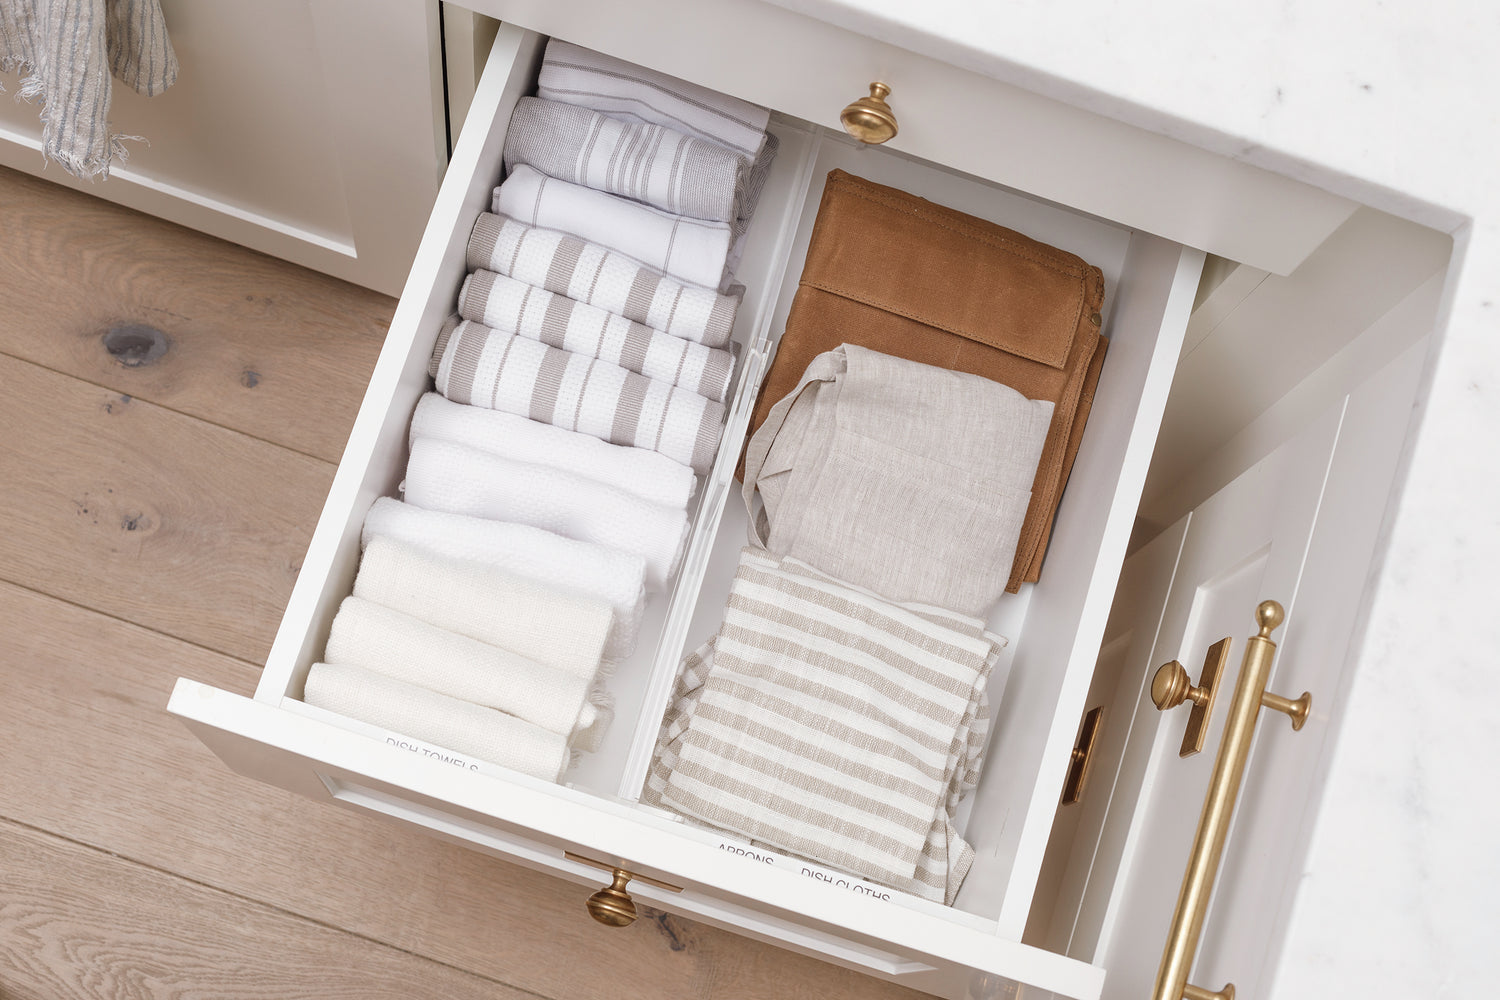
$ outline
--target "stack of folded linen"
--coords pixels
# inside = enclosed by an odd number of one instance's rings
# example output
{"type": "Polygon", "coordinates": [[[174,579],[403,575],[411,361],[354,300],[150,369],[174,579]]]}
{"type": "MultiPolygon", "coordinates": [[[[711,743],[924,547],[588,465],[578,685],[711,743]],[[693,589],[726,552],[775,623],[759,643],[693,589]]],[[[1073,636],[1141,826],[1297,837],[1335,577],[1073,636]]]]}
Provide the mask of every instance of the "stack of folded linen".
{"type": "Polygon", "coordinates": [[[309,670],[305,702],[548,780],[559,780],[575,752],[597,750],[611,714],[602,681],[614,662],[634,652],[647,592],[669,589],[688,537],[688,501],[716,455],[737,357],[730,337],[739,303],[727,281],[776,148],[764,109],[561,42],[551,42],[543,66],[543,97],[522,97],[508,127],[504,158],[508,174],[468,238],[468,271],[455,314],[439,333],[429,369],[437,389],[416,404],[402,501],[378,498],[365,520],[363,560],[351,595],[335,616],[323,660],[309,670]]]}
{"type": "Polygon", "coordinates": [[[457,314],[440,335],[430,368],[439,392],[458,403],[497,409],[621,445],[658,451],[704,475],[714,460],[736,365],[730,335],[739,298],[725,292],[777,147],[765,109],[565,43],[552,41],[543,60],[539,96],[521,98],[508,124],[503,158],[507,174],[472,230],[457,314]]]}
{"type": "Polygon", "coordinates": [[[820,573],[801,561],[746,547],[742,552],[720,630],[707,644],[686,658],[664,721],[643,799],[717,828],[739,832],[759,844],[813,859],[937,902],[951,903],[975,856],[953,824],[953,810],[978,779],[989,725],[987,687],[1002,638],[985,632],[982,620],[918,603],[895,603],[820,573]]]}
{"type": "Polygon", "coordinates": [[[717,635],[683,661],[643,798],[692,820],[951,905],[974,855],[953,823],[957,803],[976,784],[989,722],[990,656],[981,618],[1024,582],[1037,580],[1058,502],[1078,447],[1104,359],[1102,272],[1076,256],[912,195],[835,170],[827,178],[795,299],[753,413],[741,473],[750,533],[717,635]]]}
{"type": "Polygon", "coordinates": [[[574,752],[598,750],[611,714],[602,685],[611,663],[634,652],[648,591],[667,591],[683,556],[696,480],[714,463],[737,362],[731,335],[739,300],[728,280],[775,151],[766,110],[555,41],[543,61],[543,97],[522,98],[509,124],[504,159],[507,176],[472,230],[456,313],[439,332],[429,371],[437,389],[421,398],[412,419],[403,500],[377,499],[363,524],[364,557],[353,589],[333,621],[323,660],[308,673],[305,700],[310,704],[549,780],[559,780],[574,752]]]}
{"type": "Polygon", "coordinates": [[[322,661],[309,668],[304,697],[305,702],[547,780],[557,780],[569,764],[571,751],[596,749],[612,713],[600,683],[600,669],[615,610],[604,601],[572,594],[504,570],[491,561],[442,555],[417,544],[377,533],[366,547],[351,595],[335,615],[322,661]]]}
{"type": "Polygon", "coordinates": [[[753,547],[744,549],[718,634],[685,660],[659,739],[646,799],[698,821],[932,900],[951,904],[975,855],[954,825],[954,809],[978,778],[989,721],[988,689],[998,638],[985,633],[982,617],[1003,595],[1054,407],[981,376],[942,369],[846,344],[812,359],[796,387],[773,406],[746,447],[744,489],[753,547]]]}

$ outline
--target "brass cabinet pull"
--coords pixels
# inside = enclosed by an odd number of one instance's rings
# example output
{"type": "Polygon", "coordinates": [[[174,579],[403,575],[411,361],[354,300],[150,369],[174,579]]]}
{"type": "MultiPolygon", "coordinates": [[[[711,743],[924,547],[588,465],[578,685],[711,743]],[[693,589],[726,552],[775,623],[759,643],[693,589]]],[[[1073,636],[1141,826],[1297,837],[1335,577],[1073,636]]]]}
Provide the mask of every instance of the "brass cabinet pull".
{"type": "Polygon", "coordinates": [[[860,142],[872,145],[884,143],[894,137],[899,132],[895,115],[885,99],[891,93],[891,89],[886,83],[876,81],[869,85],[869,96],[860,98],[845,107],[840,115],[840,119],[847,132],[860,142]]]}
{"type": "Polygon", "coordinates": [[[599,923],[613,927],[623,927],[633,923],[637,916],[635,904],[626,889],[628,882],[635,880],[672,892],[681,892],[683,888],[645,876],[634,873],[612,864],[585,857],[571,852],[565,852],[565,858],[612,873],[612,883],[591,894],[586,903],[587,912],[599,923]]]}
{"type": "Polygon", "coordinates": [[[1300,729],[1310,711],[1311,697],[1307,692],[1294,702],[1264,691],[1277,646],[1269,636],[1284,620],[1284,609],[1276,601],[1263,601],[1256,609],[1256,619],[1260,632],[1247,643],[1223,735],[1207,791],[1151,1000],[1233,1000],[1234,990],[1232,983],[1214,993],[1186,982],[1195,955],[1254,734],[1255,726],[1261,706],[1284,712],[1292,717],[1294,729],[1300,729]]]}
{"type": "Polygon", "coordinates": [[[1061,802],[1064,806],[1077,803],[1083,794],[1090,771],[1091,760],[1100,735],[1105,710],[1102,705],[1088,711],[1083,719],[1079,736],[1071,755],[1070,764],[1065,779],[1061,802]]]}
{"type": "Polygon", "coordinates": [[[1193,686],[1182,664],[1175,660],[1162,665],[1153,677],[1151,692],[1153,702],[1159,710],[1165,711],[1190,701],[1192,706],[1178,756],[1186,758],[1199,752],[1203,749],[1218,690],[1229,655],[1231,639],[1227,637],[1214,643],[1207,652],[1198,687],[1193,686]]]}

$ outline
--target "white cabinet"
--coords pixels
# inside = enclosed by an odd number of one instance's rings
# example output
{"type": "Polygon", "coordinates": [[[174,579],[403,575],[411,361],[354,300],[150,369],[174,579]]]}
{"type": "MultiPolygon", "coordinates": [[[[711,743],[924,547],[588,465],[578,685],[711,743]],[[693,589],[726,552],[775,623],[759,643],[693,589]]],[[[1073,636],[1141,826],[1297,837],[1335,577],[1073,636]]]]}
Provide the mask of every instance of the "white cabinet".
{"type": "MultiPolygon", "coordinates": [[[[375,4],[342,0],[267,0],[250,5],[197,0],[163,0],[162,6],[181,67],[178,83],[161,95],[147,99],[115,81],[110,116],[116,130],[148,141],[126,143],[130,160],[113,168],[108,181],[80,181],[42,160],[37,106],[0,99],[0,163],[393,295],[401,289],[443,172],[447,152],[437,4],[387,0],[375,4]]],[[[14,95],[16,75],[0,78],[8,95],[14,95]]]]}
{"type": "MultiPolygon", "coordinates": [[[[508,21],[497,40],[256,695],[252,700],[180,680],[170,707],[237,771],[319,798],[395,817],[576,882],[599,883],[600,874],[566,852],[647,875],[682,891],[633,882],[632,893],[646,902],[948,997],[998,996],[1018,983],[1082,1000],[1099,997],[1112,971],[1095,933],[1086,946],[1051,930],[1134,898],[1129,881],[1102,876],[1127,869],[1125,853],[1095,867],[1096,848],[1152,814],[1144,783],[1116,764],[1110,773],[1135,785],[1099,809],[1097,776],[1087,820],[1057,810],[1080,718],[1101,678],[1144,667],[1107,642],[1106,624],[1202,269],[1203,247],[1273,270],[1292,270],[1349,217],[1353,204],[1285,179],[1099,119],[786,12],[744,0],[685,5],[536,4],[496,0],[481,6],[508,21]],[[645,768],[679,658],[714,627],[744,531],[743,513],[731,503],[731,475],[760,378],[791,301],[825,173],[836,167],[899,186],[1077,253],[1103,269],[1108,290],[1104,328],[1112,340],[1088,427],[1054,530],[1042,581],[1001,602],[992,624],[1011,638],[1009,674],[984,779],[960,823],[979,856],[954,907],[938,906],[774,855],[746,858],[742,845],[638,804],[645,768]],[[649,607],[640,650],[614,672],[617,718],[605,746],[559,785],[481,772],[330,720],[300,704],[301,686],[356,571],[360,524],[375,498],[393,494],[404,469],[406,421],[427,383],[427,357],[463,278],[466,237],[497,179],[509,111],[532,86],[545,37],[550,32],[771,106],[782,148],[751,231],[739,277],[751,288],[734,333],[743,348],[724,444],[698,499],[684,568],[671,593],[649,607]],[[822,126],[875,77],[901,81],[892,99],[904,127],[894,149],[867,149],[822,126]],[[725,59],[718,34],[732,22],[746,57],[725,59]],[[1003,129],[965,128],[983,110],[1003,129]],[[776,73],[760,57],[791,60],[776,73]]],[[[1391,470],[1361,456],[1366,488],[1336,514],[1382,506],[1391,470]]],[[[1370,556],[1335,562],[1319,588],[1360,587],[1370,556]]],[[[1109,737],[1122,761],[1133,744],[1109,737]]]]}

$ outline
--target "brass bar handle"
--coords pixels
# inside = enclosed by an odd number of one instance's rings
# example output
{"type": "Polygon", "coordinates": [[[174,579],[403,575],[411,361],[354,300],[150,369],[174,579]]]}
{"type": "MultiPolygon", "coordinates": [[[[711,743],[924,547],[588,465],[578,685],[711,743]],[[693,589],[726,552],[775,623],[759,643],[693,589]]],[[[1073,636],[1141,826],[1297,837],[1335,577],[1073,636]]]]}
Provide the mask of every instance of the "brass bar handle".
{"type": "Polygon", "coordinates": [[[637,911],[632,898],[626,890],[627,885],[632,879],[672,892],[681,892],[682,888],[650,877],[631,872],[616,865],[590,858],[567,851],[564,856],[569,860],[610,872],[612,879],[611,883],[592,894],[586,902],[586,908],[591,917],[603,925],[614,927],[626,927],[637,919],[637,911]]]}
{"type": "Polygon", "coordinates": [[[1221,991],[1211,991],[1189,984],[1185,984],[1183,995],[1184,1000],[1235,1000],[1236,991],[1233,984],[1227,984],[1221,991]]]}
{"type": "Polygon", "coordinates": [[[1152,994],[1152,1000],[1234,1000],[1233,983],[1214,993],[1187,982],[1194,959],[1253,738],[1258,714],[1263,705],[1290,715],[1294,730],[1300,729],[1310,711],[1311,697],[1307,692],[1294,702],[1265,691],[1277,645],[1269,636],[1284,621],[1285,611],[1276,601],[1264,601],[1255,609],[1259,633],[1248,641],[1203,807],[1152,994]]]}

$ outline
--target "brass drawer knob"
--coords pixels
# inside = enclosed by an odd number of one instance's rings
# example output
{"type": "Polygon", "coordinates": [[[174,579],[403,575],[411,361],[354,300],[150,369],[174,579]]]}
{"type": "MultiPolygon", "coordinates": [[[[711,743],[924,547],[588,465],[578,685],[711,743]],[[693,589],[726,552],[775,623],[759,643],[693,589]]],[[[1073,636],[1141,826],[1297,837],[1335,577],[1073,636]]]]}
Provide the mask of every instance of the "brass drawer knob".
{"type": "Polygon", "coordinates": [[[602,888],[588,898],[586,907],[590,915],[597,921],[610,927],[623,927],[633,923],[637,916],[637,911],[632,899],[624,889],[631,877],[630,873],[620,869],[614,869],[612,884],[602,888]]]}
{"type": "Polygon", "coordinates": [[[884,82],[872,82],[869,86],[869,96],[860,98],[844,108],[840,116],[843,126],[850,135],[861,142],[872,145],[884,143],[894,137],[899,130],[894,113],[885,99],[892,91],[884,82]]]}
{"type": "Polygon", "coordinates": [[[683,888],[646,876],[637,874],[612,864],[569,852],[564,853],[568,860],[610,872],[612,879],[611,884],[602,888],[591,895],[586,902],[587,912],[599,923],[612,927],[626,927],[637,919],[637,911],[633,900],[626,890],[628,882],[636,880],[667,891],[681,892],[683,888]]]}

